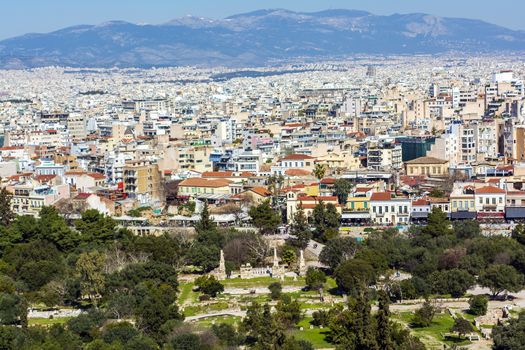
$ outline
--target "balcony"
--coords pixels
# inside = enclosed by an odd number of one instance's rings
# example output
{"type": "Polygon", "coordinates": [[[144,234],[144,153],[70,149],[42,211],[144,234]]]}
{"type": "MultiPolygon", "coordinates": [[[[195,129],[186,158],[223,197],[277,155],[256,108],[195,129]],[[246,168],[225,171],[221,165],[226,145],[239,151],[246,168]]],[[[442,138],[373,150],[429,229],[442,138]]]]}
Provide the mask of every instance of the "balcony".
{"type": "Polygon", "coordinates": [[[345,208],[341,211],[344,213],[358,213],[369,212],[369,208],[345,208]]]}

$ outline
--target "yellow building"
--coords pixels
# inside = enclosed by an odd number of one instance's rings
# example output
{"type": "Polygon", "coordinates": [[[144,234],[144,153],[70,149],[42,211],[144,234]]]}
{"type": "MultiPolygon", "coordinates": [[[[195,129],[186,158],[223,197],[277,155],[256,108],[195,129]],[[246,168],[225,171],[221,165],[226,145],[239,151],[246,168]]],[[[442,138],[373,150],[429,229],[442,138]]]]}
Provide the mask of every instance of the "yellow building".
{"type": "Polygon", "coordinates": [[[474,219],[476,216],[475,198],[474,187],[472,186],[461,187],[455,188],[452,192],[450,196],[450,213],[451,219],[474,219]]]}
{"type": "Polygon", "coordinates": [[[360,162],[359,158],[348,152],[339,154],[337,153],[331,153],[321,156],[316,159],[315,163],[323,164],[327,166],[331,169],[350,169],[348,170],[357,169],[360,167],[360,162]]]}
{"type": "Polygon", "coordinates": [[[123,169],[124,191],[132,198],[137,199],[140,204],[149,205],[155,204],[155,202],[163,202],[162,191],[161,175],[157,164],[147,161],[127,161],[123,169]]]}
{"type": "Polygon", "coordinates": [[[189,178],[183,181],[179,184],[178,197],[195,198],[200,195],[211,194],[221,194],[225,195],[230,194],[230,185],[232,181],[224,179],[213,179],[193,178],[189,178]]]}
{"type": "Polygon", "coordinates": [[[444,176],[448,176],[449,165],[449,161],[432,157],[421,157],[405,162],[405,169],[406,175],[413,176],[418,176],[422,175],[440,177],[444,176]]]}
{"type": "Polygon", "coordinates": [[[345,210],[352,211],[364,211],[369,212],[370,197],[349,197],[346,204],[345,209],[345,210]]]}

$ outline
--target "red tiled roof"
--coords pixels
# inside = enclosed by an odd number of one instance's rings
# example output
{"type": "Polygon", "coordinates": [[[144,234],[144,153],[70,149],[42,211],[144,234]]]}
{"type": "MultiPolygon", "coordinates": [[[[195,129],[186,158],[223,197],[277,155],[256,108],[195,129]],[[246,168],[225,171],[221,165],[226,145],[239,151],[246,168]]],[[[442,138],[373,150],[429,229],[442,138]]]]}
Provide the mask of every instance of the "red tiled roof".
{"type": "Polygon", "coordinates": [[[288,169],[285,171],[285,175],[292,176],[303,176],[310,175],[311,173],[311,172],[306,170],[300,169],[288,169]]]}
{"type": "Polygon", "coordinates": [[[304,202],[303,201],[328,202],[337,202],[337,200],[338,200],[336,196],[301,196],[303,197],[298,197],[298,201],[304,202]]]}
{"type": "Polygon", "coordinates": [[[502,194],[506,193],[506,191],[497,187],[491,186],[487,186],[476,189],[475,192],[477,194],[502,194]]]}
{"type": "Polygon", "coordinates": [[[233,171],[206,171],[208,172],[203,172],[202,175],[203,178],[208,177],[232,177],[233,175],[233,171]]]}
{"type": "Polygon", "coordinates": [[[365,193],[371,190],[372,190],[372,188],[366,187],[357,187],[355,190],[355,192],[360,193],[365,193]]]}
{"type": "Polygon", "coordinates": [[[271,195],[271,192],[267,189],[263,187],[254,187],[249,190],[261,196],[266,197],[271,195]]]}
{"type": "Polygon", "coordinates": [[[336,180],[335,178],[324,178],[322,179],[321,179],[320,183],[325,184],[334,184],[336,180]]]}
{"type": "Polygon", "coordinates": [[[302,154],[291,154],[279,159],[282,160],[296,160],[311,159],[315,159],[315,158],[308,155],[302,154]]]}
{"type": "Polygon", "coordinates": [[[189,178],[187,179],[182,181],[179,185],[180,186],[197,187],[211,187],[215,188],[228,186],[231,182],[231,181],[224,179],[220,179],[212,180],[214,179],[193,178],[189,178]]]}
{"type": "Polygon", "coordinates": [[[40,182],[45,181],[49,181],[55,178],[57,176],[55,175],[37,175],[36,177],[35,175],[35,180],[39,181],[40,182]]]}
{"type": "Polygon", "coordinates": [[[425,206],[429,205],[428,201],[422,198],[421,198],[419,199],[418,199],[412,202],[412,205],[415,206],[425,206]]]}
{"type": "Polygon", "coordinates": [[[391,200],[391,193],[389,192],[374,192],[376,193],[372,193],[370,200],[373,201],[387,201],[391,200]]]}
{"type": "Polygon", "coordinates": [[[105,179],[105,176],[103,174],[97,173],[91,173],[87,174],[87,175],[97,180],[98,178],[98,180],[105,179]]]}

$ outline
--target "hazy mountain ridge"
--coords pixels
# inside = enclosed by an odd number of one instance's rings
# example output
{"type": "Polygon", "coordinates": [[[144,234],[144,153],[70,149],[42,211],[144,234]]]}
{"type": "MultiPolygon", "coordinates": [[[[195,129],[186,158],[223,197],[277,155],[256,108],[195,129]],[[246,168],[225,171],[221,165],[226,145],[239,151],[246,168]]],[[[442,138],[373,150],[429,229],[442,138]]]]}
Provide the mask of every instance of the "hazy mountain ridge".
{"type": "Polygon", "coordinates": [[[260,65],[272,60],[295,58],[304,56],[321,57],[348,55],[358,53],[381,54],[429,54],[457,50],[463,52],[520,51],[525,50],[525,32],[512,30],[478,20],[439,17],[420,13],[379,16],[363,11],[347,10],[329,10],[312,13],[296,12],[280,9],[269,9],[231,16],[224,19],[213,19],[190,16],[182,17],[160,25],[140,25],[122,21],[112,21],[97,25],[79,25],[44,34],[29,34],[0,41],[0,68],[18,68],[57,65],[77,67],[132,67],[191,65],[260,65]]]}

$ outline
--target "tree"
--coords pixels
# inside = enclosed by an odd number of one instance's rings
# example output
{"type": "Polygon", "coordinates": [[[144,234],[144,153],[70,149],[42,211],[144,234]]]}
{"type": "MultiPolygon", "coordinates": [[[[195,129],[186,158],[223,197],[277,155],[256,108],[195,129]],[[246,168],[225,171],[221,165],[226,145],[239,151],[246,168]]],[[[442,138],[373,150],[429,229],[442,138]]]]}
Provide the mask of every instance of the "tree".
{"type": "Polygon", "coordinates": [[[60,253],[54,245],[48,241],[34,240],[27,243],[17,244],[4,255],[3,259],[13,267],[17,279],[25,283],[30,291],[36,291],[54,279],[62,275],[64,268],[64,264],[60,253]]]}
{"type": "Polygon", "coordinates": [[[294,214],[293,221],[290,227],[290,234],[296,238],[290,240],[290,244],[300,249],[305,249],[312,237],[312,232],[306,216],[302,206],[300,203],[297,210],[294,214]]]}
{"type": "Polygon", "coordinates": [[[91,310],[67,321],[66,325],[69,330],[81,337],[82,341],[89,342],[93,340],[94,335],[98,329],[106,320],[103,313],[95,309],[91,309],[91,310]]]}
{"type": "Polygon", "coordinates": [[[326,164],[318,163],[316,163],[312,172],[315,177],[319,180],[321,180],[325,176],[327,169],[327,168],[326,164]]]}
{"type": "Polygon", "coordinates": [[[146,290],[144,294],[140,300],[140,304],[136,308],[135,312],[138,327],[146,333],[158,341],[163,338],[162,334],[163,328],[161,327],[171,320],[177,321],[181,321],[183,318],[179,311],[177,306],[175,303],[175,290],[171,287],[161,284],[159,287],[146,290]]]}
{"type": "Polygon", "coordinates": [[[95,251],[90,252],[82,253],[79,257],[76,263],[76,271],[79,276],[80,280],[82,293],[88,296],[92,303],[97,307],[97,300],[104,286],[104,273],[103,275],[105,260],[105,254],[95,251]]]}
{"type": "Polygon", "coordinates": [[[474,295],[476,296],[472,296],[469,300],[469,313],[476,316],[481,316],[486,314],[488,306],[488,298],[484,295],[474,295]]]}
{"type": "Polygon", "coordinates": [[[61,251],[68,251],[77,246],[80,240],[78,233],[70,229],[66,222],[55,207],[49,206],[45,206],[40,210],[39,217],[40,215],[39,225],[40,237],[54,243],[61,251]]]}
{"type": "Polygon", "coordinates": [[[199,290],[203,293],[212,297],[216,297],[220,293],[224,292],[224,287],[214,276],[206,275],[200,277],[195,280],[195,285],[198,286],[199,290]]]}
{"type": "Polygon", "coordinates": [[[179,350],[200,349],[207,349],[203,345],[201,339],[197,334],[191,333],[183,333],[175,336],[170,340],[172,350],[179,350]]]}
{"type": "Polygon", "coordinates": [[[275,317],[281,326],[285,328],[289,328],[297,324],[301,319],[301,308],[299,302],[296,300],[292,300],[290,296],[286,295],[283,295],[280,300],[275,307],[276,311],[275,317]]]}
{"type": "Polygon", "coordinates": [[[343,205],[343,207],[346,203],[348,199],[348,197],[354,187],[350,180],[344,179],[337,179],[334,183],[334,195],[337,196],[339,204],[343,205]]]}
{"type": "Polygon", "coordinates": [[[87,243],[104,244],[124,237],[129,236],[129,232],[125,230],[117,228],[117,223],[110,217],[102,214],[94,209],[90,209],[83,212],[81,219],[76,221],[75,225],[78,231],[80,231],[82,240],[87,243]]]}
{"type": "Polygon", "coordinates": [[[524,245],[525,245],[525,225],[521,224],[516,225],[514,229],[513,229],[511,233],[511,237],[521,244],[524,245]]]}
{"type": "Polygon", "coordinates": [[[269,254],[270,249],[266,239],[253,231],[234,231],[226,235],[226,242],[224,246],[224,253],[226,261],[233,263],[235,268],[239,268],[242,264],[249,263],[253,266],[259,266],[264,264],[266,258],[269,254]]]}
{"type": "Polygon", "coordinates": [[[200,219],[195,225],[195,229],[199,234],[210,232],[208,231],[213,231],[217,229],[217,225],[216,224],[211,218],[209,214],[209,210],[208,203],[209,202],[205,201],[202,209],[200,219]]]}
{"type": "Polygon", "coordinates": [[[290,266],[295,262],[297,258],[296,253],[294,248],[289,246],[283,246],[281,254],[282,261],[285,263],[289,266],[290,266]]]}
{"type": "Polygon", "coordinates": [[[504,291],[511,292],[519,292],[523,287],[523,275],[518,272],[514,267],[506,265],[497,264],[489,266],[479,277],[479,282],[481,286],[489,288],[494,298],[504,291]]]}
{"type": "MultiPolygon", "coordinates": [[[[246,317],[242,320],[241,329],[246,333],[247,337],[246,344],[256,349],[279,349],[286,341],[285,329],[280,321],[277,320],[277,313],[272,315],[269,304],[262,306],[257,303],[252,303],[247,310],[246,317]]],[[[281,316],[285,317],[284,321],[290,320],[285,306],[281,316]]]]}
{"type": "Polygon", "coordinates": [[[26,327],[27,325],[27,311],[28,305],[24,298],[18,295],[14,294],[0,293],[0,325],[20,325],[26,327]]]}
{"type": "Polygon", "coordinates": [[[5,187],[0,190],[0,224],[5,227],[8,227],[14,219],[15,215],[11,209],[11,200],[12,196],[5,187]]]}
{"type": "Polygon", "coordinates": [[[242,335],[238,333],[233,325],[228,324],[224,323],[214,324],[211,327],[213,334],[218,338],[222,345],[227,347],[236,348],[242,344],[243,339],[242,335]]]}
{"type": "Polygon", "coordinates": [[[340,237],[328,241],[322,250],[319,259],[322,263],[328,265],[334,271],[341,263],[354,257],[358,249],[358,245],[355,239],[351,237],[340,237]]]}
{"type": "Polygon", "coordinates": [[[326,283],[326,276],[324,272],[318,269],[313,267],[309,267],[306,274],[306,286],[311,290],[321,290],[323,287],[324,283],[326,283]]]}
{"type": "Polygon", "coordinates": [[[102,338],[106,343],[110,344],[117,341],[124,345],[140,334],[138,330],[129,322],[120,322],[116,323],[110,324],[105,327],[103,333],[102,338]]]}
{"type": "Polygon", "coordinates": [[[521,312],[517,318],[511,318],[507,323],[503,323],[494,327],[492,332],[492,336],[494,343],[492,349],[495,350],[520,350],[525,348],[525,312],[521,312]]]}
{"type": "Polygon", "coordinates": [[[447,218],[447,215],[438,207],[434,207],[431,212],[428,216],[428,224],[422,229],[423,233],[427,234],[433,237],[437,237],[449,235],[453,232],[450,227],[450,223],[447,218]]]}
{"type": "Polygon", "coordinates": [[[248,213],[252,220],[253,225],[259,229],[262,234],[274,234],[281,222],[281,218],[278,212],[277,212],[271,207],[270,202],[267,200],[256,206],[252,206],[248,213]]]}
{"type": "Polygon", "coordinates": [[[481,233],[479,222],[475,220],[461,220],[453,222],[453,230],[455,234],[458,239],[467,239],[477,237],[479,237],[481,233]]]}
{"type": "Polygon", "coordinates": [[[470,275],[467,271],[458,269],[453,269],[451,270],[447,270],[435,272],[430,275],[429,279],[432,283],[433,292],[437,294],[451,294],[452,297],[458,298],[464,295],[468,289],[474,285],[475,281],[474,277],[470,275]]]}
{"type": "Polygon", "coordinates": [[[272,282],[268,287],[268,288],[270,291],[270,295],[273,300],[277,300],[281,297],[282,291],[282,285],[278,282],[272,282]]]}
{"type": "Polygon", "coordinates": [[[458,333],[460,338],[468,333],[474,332],[474,328],[471,322],[464,318],[458,316],[454,321],[454,325],[451,327],[450,331],[452,332],[456,332],[458,333]]]}
{"type": "Polygon", "coordinates": [[[339,288],[350,295],[356,295],[363,290],[366,290],[371,284],[375,283],[376,276],[372,267],[367,263],[361,260],[353,259],[342,263],[335,271],[334,275],[339,288]]]}
{"type": "Polygon", "coordinates": [[[315,228],[314,233],[315,238],[323,241],[327,241],[337,235],[340,224],[340,215],[337,211],[336,207],[331,203],[327,203],[326,207],[322,201],[314,207],[311,218],[312,219],[314,228],[315,228]]]}
{"type": "Polygon", "coordinates": [[[380,291],[378,301],[378,310],[376,315],[377,333],[376,339],[378,340],[379,349],[384,350],[394,350],[394,345],[392,339],[392,334],[390,316],[389,305],[390,301],[388,296],[385,291],[380,291]]]}
{"type": "Polygon", "coordinates": [[[197,234],[194,241],[189,250],[187,257],[188,262],[194,265],[202,268],[204,272],[208,272],[218,266],[220,257],[220,251],[224,244],[225,238],[223,232],[218,229],[216,223],[210,218],[207,201],[206,203],[205,201],[201,214],[200,220],[196,223],[195,227],[197,234]]]}
{"type": "Polygon", "coordinates": [[[428,299],[423,303],[422,307],[417,310],[416,311],[412,320],[412,324],[417,327],[427,327],[431,325],[435,315],[437,311],[437,309],[428,299]]]}

